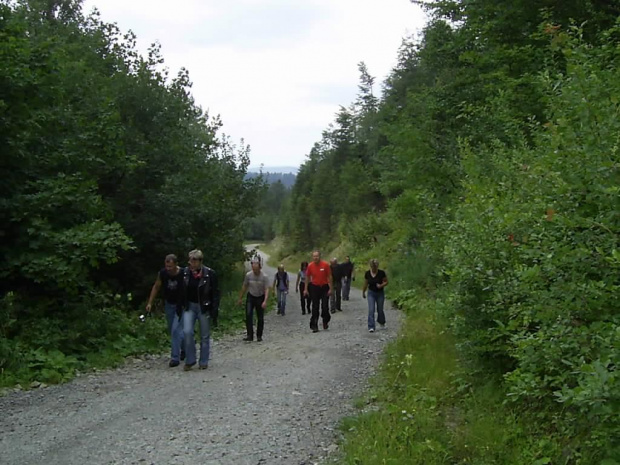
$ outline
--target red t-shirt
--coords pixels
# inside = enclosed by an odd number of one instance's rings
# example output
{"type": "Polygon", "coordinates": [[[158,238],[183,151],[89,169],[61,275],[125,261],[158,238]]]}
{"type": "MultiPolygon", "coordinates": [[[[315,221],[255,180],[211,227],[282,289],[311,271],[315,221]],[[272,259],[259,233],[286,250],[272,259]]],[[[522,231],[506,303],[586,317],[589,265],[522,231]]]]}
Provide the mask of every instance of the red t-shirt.
{"type": "Polygon", "coordinates": [[[331,278],[331,270],[329,264],[326,262],[321,260],[317,265],[315,262],[311,262],[308,266],[306,272],[307,282],[320,286],[326,285],[330,282],[331,278]]]}

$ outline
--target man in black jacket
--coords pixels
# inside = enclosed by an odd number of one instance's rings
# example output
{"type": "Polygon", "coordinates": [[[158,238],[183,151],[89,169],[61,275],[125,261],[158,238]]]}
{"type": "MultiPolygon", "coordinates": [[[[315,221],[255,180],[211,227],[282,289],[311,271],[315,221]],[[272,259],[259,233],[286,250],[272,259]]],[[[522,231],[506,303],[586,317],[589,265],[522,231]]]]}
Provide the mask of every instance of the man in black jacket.
{"type": "Polygon", "coordinates": [[[200,324],[200,350],[199,369],[208,369],[210,345],[210,324],[217,325],[220,297],[216,273],[211,269],[203,265],[203,253],[196,249],[189,252],[189,265],[184,271],[184,283],[182,297],[177,311],[182,312],[185,351],[186,355],[184,370],[189,371],[196,363],[196,350],[194,338],[194,327],[197,319],[200,324]]]}

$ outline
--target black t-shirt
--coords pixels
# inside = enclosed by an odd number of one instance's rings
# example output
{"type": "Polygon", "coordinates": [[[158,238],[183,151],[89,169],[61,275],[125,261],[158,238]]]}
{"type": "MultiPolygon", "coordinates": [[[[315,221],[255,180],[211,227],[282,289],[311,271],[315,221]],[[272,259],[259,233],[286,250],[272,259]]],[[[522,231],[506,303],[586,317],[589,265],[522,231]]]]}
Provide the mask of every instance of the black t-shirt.
{"type": "Polygon", "coordinates": [[[378,269],[376,276],[372,277],[370,270],[366,271],[365,276],[366,281],[367,279],[369,290],[376,292],[383,292],[383,288],[377,290],[377,284],[381,284],[386,277],[386,273],[382,270],[378,269]]]}
{"type": "Polygon", "coordinates": [[[187,286],[187,298],[189,302],[196,303],[200,303],[199,296],[199,286],[202,276],[195,277],[193,273],[190,269],[189,272],[189,278],[187,286]]]}
{"type": "Polygon", "coordinates": [[[175,276],[170,276],[165,268],[162,268],[159,273],[159,277],[162,284],[164,297],[165,301],[171,304],[177,304],[179,297],[179,293],[183,283],[183,274],[181,268],[175,276]]]}

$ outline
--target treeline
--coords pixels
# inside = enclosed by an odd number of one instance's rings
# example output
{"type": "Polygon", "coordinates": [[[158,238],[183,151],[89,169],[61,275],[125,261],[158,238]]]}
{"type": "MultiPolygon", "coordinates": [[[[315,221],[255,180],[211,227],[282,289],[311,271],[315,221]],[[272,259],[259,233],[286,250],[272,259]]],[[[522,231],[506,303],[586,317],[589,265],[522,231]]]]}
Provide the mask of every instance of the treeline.
{"type": "Polygon", "coordinates": [[[272,184],[277,182],[281,182],[286,188],[290,188],[294,185],[296,180],[296,176],[294,173],[272,172],[249,172],[245,175],[247,179],[251,179],[260,177],[265,182],[268,184],[272,184]]]}
{"type": "Polygon", "coordinates": [[[248,240],[255,240],[269,242],[282,232],[282,215],[288,205],[291,193],[291,189],[278,179],[274,182],[269,182],[269,177],[260,176],[254,179],[261,183],[262,188],[260,196],[254,199],[251,217],[247,218],[244,223],[245,227],[245,238],[248,240]]]}
{"type": "Polygon", "coordinates": [[[191,82],[185,69],[170,77],[157,45],[153,45],[145,58],[137,52],[134,36],[100,20],[98,15],[84,16],[80,0],[25,0],[0,3],[0,127],[1,165],[0,237],[0,369],[3,385],[12,383],[7,374],[40,366],[58,375],[52,368],[68,361],[81,363],[88,352],[102,353],[112,344],[127,346],[131,331],[120,311],[132,294],[137,304],[146,296],[166,253],[176,253],[184,261],[189,249],[203,249],[207,264],[225,276],[242,256],[243,220],[253,209],[250,200],[257,194],[258,182],[244,179],[249,161],[247,147],[236,147],[217,133],[222,123],[201,111],[190,95],[191,82]]]}
{"type": "Polygon", "coordinates": [[[373,256],[387,259],[393,288],[400,289],[400,302],[414,301],[422,295],[434,296],[437,312],[448,318],[458,339],[463,359],[481,377],[501,377],[507,402],[516,402],[546,425],[548,435],[560,439],[538,444],[545,461],[535,463],[594,463],[619,455],[620,421],[620,278],[620,174],[619,142],[620,48],[620,2],[592,0],[534,1],[450,0],[420,3],[432,17],[418,40],[405,39],[398,53],[398,64],[383,84],[381,98],[375,94],[375,80],[362,62],[358,99],[347,107],[342,107],[300,169],[284,221],[290,253],[345,243],[360,261],[373,256]]]}

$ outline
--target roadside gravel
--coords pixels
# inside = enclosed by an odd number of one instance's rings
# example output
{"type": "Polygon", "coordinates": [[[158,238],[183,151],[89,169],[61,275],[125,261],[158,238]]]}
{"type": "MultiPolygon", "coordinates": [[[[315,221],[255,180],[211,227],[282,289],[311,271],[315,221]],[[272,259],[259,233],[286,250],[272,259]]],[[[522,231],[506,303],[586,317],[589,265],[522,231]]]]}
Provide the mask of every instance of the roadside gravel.
{"type": "MultiPolygon", "coordinates": [[[[285,317],[270,312],[266,317],[263,342],[244,343],[242,332],[213,342],[209,370],[184,372],[181,367],[167,368],[168,354],[128,360],[122,368],[94,374],[84,374],[68,384],[12,393],[0,399],[0,463],[5,464],[218,464],[315,464],[337,450],[338,420],[353,412],[350,400],[363,391],[376,366],[384,346],[397,335],[401,317],[399,312],[386,305],[387,329],[369,335],[366,328],[367,308],[360,291],[352,289],[350,301],[343,302],[343,311],[334,314],[328,330],[313,334],[309,328],[309,316],[302,316],[298,295],[290,292],[285,317]]],[[[289,273],[291,284],[295,283],[295,273],[289,273]]],[[[265,268],[271,279],[275,270],[265,268]]]]}

